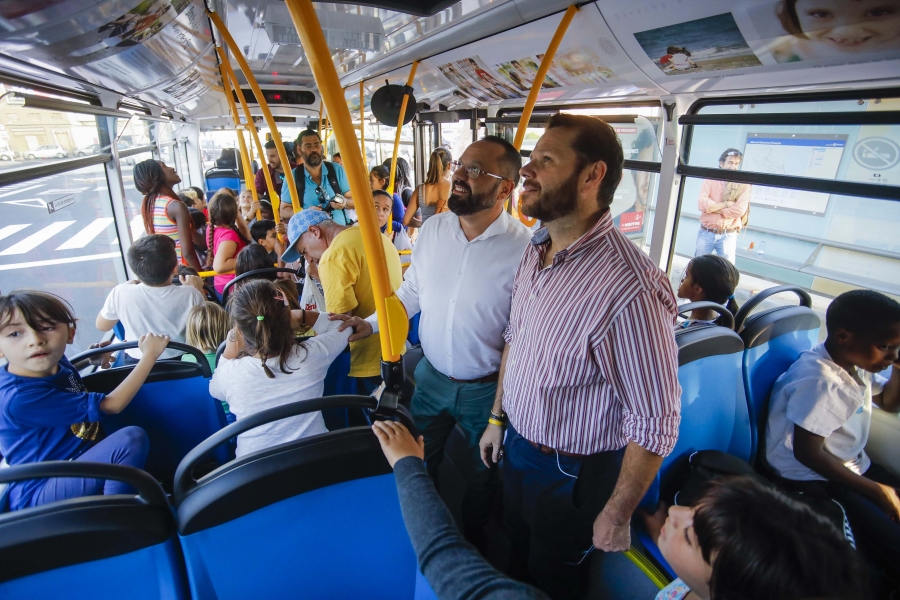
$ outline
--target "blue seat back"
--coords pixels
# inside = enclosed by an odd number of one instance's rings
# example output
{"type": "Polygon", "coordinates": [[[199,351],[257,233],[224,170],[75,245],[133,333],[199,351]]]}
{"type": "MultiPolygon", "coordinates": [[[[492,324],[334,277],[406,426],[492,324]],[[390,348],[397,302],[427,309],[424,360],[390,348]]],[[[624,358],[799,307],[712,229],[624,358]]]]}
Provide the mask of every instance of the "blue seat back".
{"type": "Polygon", "coordinates": [[[786,306],[750,316],[740,334],[746,346],[742,360],[743,381],[749,408],[751,434],[750,462],[753,463],[762,456],[760,447],[764,441],[770,395],[775,382],[791,365],[803,351],[808,350],[817,344],[821,323],[819,317],[809,308],[801,306],[786,306]]]}
{"type": "MultiPolygon", "coordinates": [[[[369,427],[353,427],[291,442],[246,455],[194,482],[189,473],[211,443],[267,422],[303,411],[334,406],[347,396],[299,402],[257,413],[228,427],[185,458],[174,481],[177,522],[193,597],[224,600],[252,597],[367,598],[413,598],[424,592],[420,581],[417,585],[418,565],[403,522],[393,476],[369,427]]],[[[375,406],[373,398],[357,397],[352,407],[375,406]]]]}
{"type": "Polygon", "coordinates": [[[408,340],[411,345],[415,346],[421,343],[419,335],[419,328],[421,312],[414,315],[410,320],[409,330],[408,335],[408,340]]]}
{"type": "Polygon", "coordinates": [[[682,388],[681,403],[681,418],[677,443],[673,450],[663,461],[659,474],[641,504],[645,509],[655,510],[660,491],[678,471],[677,467],[685,463],[692,453],[698,450],[720,450],[747,460],[750,452],[750,428],[741,375],[741,359],[743,352],[743,342],[735,332],[727,328],[709,324],[692,327],[678,331],[675,336],[679,351],[678,379],[682,388]]]}
{"type": "Polygon", "coordinates": [[[97,600],[119,598],[142,600],[172,599],[187,600],[189,596],[182,556],[175,532],[175,522],[164,493],[149,475],[131,467],[73,461],[59,461],[18,466],[3,470],[0,479],[32,472],[26,479],[57,476],[98,477],[123,480],[139,487],[140,497],[123,495],[76,498],[12,512],[0,515],[0,598],[69,598],[77,600],[97,600]],[[128,472],[128,478],[114,477],[109,473],[128,472]]]}
{"type": "MultiPolygon", "coordinates": [[[[182,344],[170,343],[170,347],[191,350],[197,359],[196,363],[183,362],[177,359],[158,361],[138,393],[120,414],[104,416],[103,425],[105,433],[111,433],[128,426],[139,426],[146,432],[151,442],[145,470],[164,482],[171,480],[179,463],[189,451],[211,435],[228,424],[221,402],[209,395],[209,368],[206,358],[197,350],[182,344]]],[[[83,378],[89,391],[108,393],[121,383],[134,367],[126,366],[98,371],[83,378]]],[[[226,444],[216,450],[214,457],[218,464],[224,464],[234,457],[233,445],[226,444]]],[[[114,345],[109,348],[134,347],[135,342],[114,345]]],[[[89,351],[74,358],[73,363],[96,351],[89,351]]]]}
{"type": "Polygon", "coordinates": [[[227,169],[210,169],[205,174],[207,200],[211,199],[216,192],[223,187],[227,187],[233,190],[240,192],[241,188],[241,175],[237,170],[227,169]]]}

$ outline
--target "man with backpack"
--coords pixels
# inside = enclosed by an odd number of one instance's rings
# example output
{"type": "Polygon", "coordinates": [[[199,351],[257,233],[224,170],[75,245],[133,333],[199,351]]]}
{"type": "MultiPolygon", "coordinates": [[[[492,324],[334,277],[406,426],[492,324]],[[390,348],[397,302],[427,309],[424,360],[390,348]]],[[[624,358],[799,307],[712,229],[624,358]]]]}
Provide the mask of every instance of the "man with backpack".
{"type": "MultiPolygon", "coordinates": [[[[295,145],[295,151],[302,160],[303,164],[294,168],[292,172],[302,207],[323,210],[330,213],[334,222],[340,225],[349,225],[355,221],[355,212],[345,171],[342,166],[328,161],[324,161],[324,149],[318,134],[314,131],[308,129],[300,132],[295,145]]],[[[282,220],[289,220],[293,214],[289,185],[282,185],[280,212],[282,220]]]]}

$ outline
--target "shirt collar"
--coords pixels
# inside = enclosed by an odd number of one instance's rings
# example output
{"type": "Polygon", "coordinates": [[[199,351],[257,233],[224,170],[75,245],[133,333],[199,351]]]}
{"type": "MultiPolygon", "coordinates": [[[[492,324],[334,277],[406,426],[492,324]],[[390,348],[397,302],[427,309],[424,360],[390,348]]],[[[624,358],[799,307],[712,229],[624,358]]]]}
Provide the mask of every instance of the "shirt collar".
{"type": "MultiPolygon", "coordinates": [[[[610,211],[608,208],[601,216],[597,223],[587,232],[566,248],[555,255],[554,260],[563,260],[568,257],[573,258],[593,249],[599,244],[603,237],[613,230],[614,226],[610,211]]],[[[550,242],[550,234],[546,227],[542,227],[531,239],[532,245],[539,246],[550,242]]]]}
{"type": "MultiPolygon", "coordinates": [[[[824,359],[828,361],[829,365],[838,376],[853,382],[856,386],[860,384],[855,381],[852,375],[834,361],[827,350],[823,342],[812,348],[811,351],[817,354],[824,359]]],[[[857,375],[862,379],[860,375],[860,370],[856,368],[857,375]]]]}
{"type": "MultiPolygon", "coordinates": [[[[508,229],[510,216],[506,211],[501,211],[497,218],[478,236],[470,241],[473,242],[483,240],[505,233],[508,229]]],[[[461,227],[459,217],[455,215],[456,219],[451,219],[454,234],[462,237],[464,241],[469,242],[466,238],[464,232],[461,227]]]]}

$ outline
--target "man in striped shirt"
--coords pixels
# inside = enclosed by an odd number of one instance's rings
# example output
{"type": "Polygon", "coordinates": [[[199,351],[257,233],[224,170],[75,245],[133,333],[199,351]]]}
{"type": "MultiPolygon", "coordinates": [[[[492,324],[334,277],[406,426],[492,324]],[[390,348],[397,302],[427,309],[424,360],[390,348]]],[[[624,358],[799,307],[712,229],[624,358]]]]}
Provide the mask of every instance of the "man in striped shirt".
{"type": "Polygon", "coordinates": [[[672,332],[677,305],[665,274],[613,226],[609,208],[623,169],[623,151],[612,127],[593,117],[560,114],[552,117],[521,174],[524,179],[523,212],[545,223],[524,254],[517,273],[494,413],[480,443],[484,462],[497,462],[504,453],[504,503],[511,540],[510,575],[529,578],[554,598],[574,598],[580,595],[587,555],[594,548],[611,553],[629,549],[631,516],[676,441],[680,416],[680,387],[677,380],[677,350],[672,332]],[[505,411],[509,420],[506,442],[502,447],[505,411]]]}

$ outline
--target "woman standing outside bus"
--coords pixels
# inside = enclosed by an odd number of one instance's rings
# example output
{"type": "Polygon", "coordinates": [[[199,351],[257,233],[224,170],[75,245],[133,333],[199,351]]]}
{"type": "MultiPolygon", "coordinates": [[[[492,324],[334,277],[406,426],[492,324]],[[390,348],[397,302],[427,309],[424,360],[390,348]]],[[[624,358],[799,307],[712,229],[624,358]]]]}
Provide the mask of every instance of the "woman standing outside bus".
{"type": "Polygon", "coordinates": [[[412,195],[403,220],[403,225],[408,226],[420,207],[422,223],[432,216],[447,210],[447,201],[450,195],[451,185],[449,178],[450,172],[450,164],[452,157],[449,151],[443,148],[437,148],[431,155],[429,162],[429,167],[425,183],[419,185],[412,195]]]}
{"type": "Polygon", "coordinates": [[[182,181],[173,167],[166,166],[165,162],[149,159],[137,164],[133,170],[133,177],[136,189],[144,195],[141,206],[141,214],[146,234],[161,234],[172,238],[175,243],[179,263],[187,264],[199,272],[203,270],[193,244],[193,221],[187,206],[179,200],[172,187],[182,181]]]}

